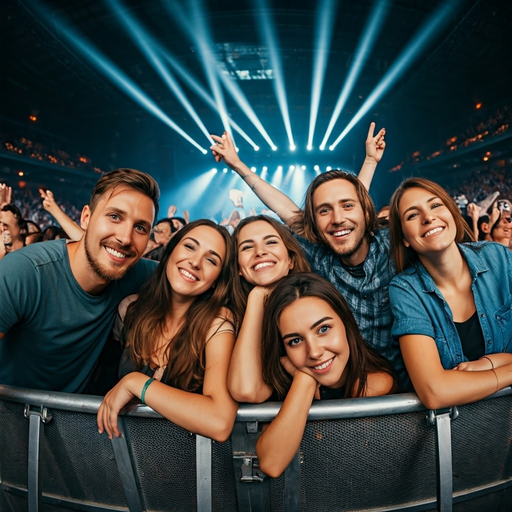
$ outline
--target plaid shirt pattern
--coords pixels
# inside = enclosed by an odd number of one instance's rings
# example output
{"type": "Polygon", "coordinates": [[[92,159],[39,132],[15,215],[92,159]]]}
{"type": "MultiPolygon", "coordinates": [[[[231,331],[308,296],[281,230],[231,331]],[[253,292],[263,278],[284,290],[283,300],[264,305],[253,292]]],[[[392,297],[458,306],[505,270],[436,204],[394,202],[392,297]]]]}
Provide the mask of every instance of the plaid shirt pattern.
{"type": "Polygon", "coordinates": [[[312,243],[301,237],[296,237],[304,251],[313,271],[317,273],[333,284],[339,290],[346,300],[355,318],[363,337],[370,345],[391,362],[401,382],[405,376],[405,370],[398,343],[391,338],[391,330],[393,321],[389,298],[389,283],[396,273],[395,266],[390,255],[390,243],[389,232],[386,228],[378,231],[371,239],[369,252],[363,265],[365,275],[362,279],[352,276],[343,266],[338,255],[330,249],[319,244],[312,243]]]}

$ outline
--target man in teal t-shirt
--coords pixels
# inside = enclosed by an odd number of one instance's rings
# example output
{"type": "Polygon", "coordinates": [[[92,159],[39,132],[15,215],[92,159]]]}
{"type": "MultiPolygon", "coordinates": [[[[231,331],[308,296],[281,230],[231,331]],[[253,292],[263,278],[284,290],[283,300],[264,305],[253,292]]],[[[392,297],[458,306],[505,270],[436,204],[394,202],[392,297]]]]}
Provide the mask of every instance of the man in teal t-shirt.
{"type": "Polygon", "coordinates": [[[159,189],[157,183],[147,174],[131,169],[119,169],[102,177],[94,188],[89,205],[84,207],[81,218],[84,235],[80,241],[67,243],[63,240],[39,243],[9,254],[0,263],[0,384],[55,391],[80,392],[85,389],[101,353],[114,320],[117,306],[124,297],[136,292],[155,269],[155,262],[140,259],[146,247],[154,219],[158,212],[159,189]]]}

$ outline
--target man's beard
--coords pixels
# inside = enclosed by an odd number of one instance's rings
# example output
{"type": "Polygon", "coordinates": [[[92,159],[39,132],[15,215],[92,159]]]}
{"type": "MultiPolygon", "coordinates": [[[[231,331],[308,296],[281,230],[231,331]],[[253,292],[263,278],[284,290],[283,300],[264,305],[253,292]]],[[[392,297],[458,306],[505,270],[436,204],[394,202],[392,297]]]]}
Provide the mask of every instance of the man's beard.
{"type": "Polygon", "coordinates": [[[86,232],[84,243],[86,257],[89,264],[94,273],[99,277],[104,280],[109,281],[117,280],[123,278],[130,267],[123,267],[117,270],[112,270],[110,271],[99,263],[98,259],[95,259],[91,253],[88,247],[87,233],[86,232]]]}
{"type": "Polygon", "coordinates": [[[366,233],[362,233],[360,239],[356,241],[355,245],[351,247],[346,247],[343,245],[330,244],[331,240],[329,239],[322,233],[321,235],[324,245],[330,248],[334,252],[341,258],[347,259],[349,258],[359,251],[364,243],[366,237],[366,233]]]}

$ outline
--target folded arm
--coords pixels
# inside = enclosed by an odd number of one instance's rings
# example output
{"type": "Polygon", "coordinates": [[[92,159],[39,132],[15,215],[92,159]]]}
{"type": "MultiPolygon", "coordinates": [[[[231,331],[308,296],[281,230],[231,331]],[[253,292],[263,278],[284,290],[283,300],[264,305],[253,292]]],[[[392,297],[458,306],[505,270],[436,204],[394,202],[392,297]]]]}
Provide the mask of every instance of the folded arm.
{"type": "MultiPolygon", "coordinates": [[[[226,441],[231,433],[235,419],[238,405],[232,398],[227,388],[227,371],[234,343],[234,334],[230,332],[220,332],[209,340],[206,346],[206,364],[202,395],[174,388],[158,381],[152,382],[145,392],[145,403],[167,419],[187,430],[213,439],[220,442],[226,441]]],[[[124,377],[106,396],[98,411],[97,417],[99,433],[106,431],[110,438],[121,435],[117,425],[119,410],[134,397],[140,398],[142,390],[148,379],[147,375],[137,372],[133,372],[124,377]]]]}
{"type": "Polygon", "coordinates": [[[428,336],[411,334],[400,337],[400,347],[406,367],[417,394],[426,407],[434,409],[464,404],[480,400],[507,386],[512,385],[512,361],[510,361],[510,354],[493,354],[492,357],[498,362],[493,371],[490,364],[486,362],[489,369],[480,371],[445,370],[441,364],[438,350],[433,338],[428,336]]]}

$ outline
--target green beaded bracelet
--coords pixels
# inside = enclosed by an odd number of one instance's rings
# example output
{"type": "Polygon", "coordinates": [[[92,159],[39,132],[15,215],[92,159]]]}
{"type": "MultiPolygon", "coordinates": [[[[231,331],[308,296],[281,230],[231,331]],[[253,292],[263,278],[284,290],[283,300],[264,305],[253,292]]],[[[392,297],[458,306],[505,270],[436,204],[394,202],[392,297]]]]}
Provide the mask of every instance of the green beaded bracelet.
{"type": "Polygon", "coordinates": [[[146,405],[145,400],[145,395],[147,390],[149,386],[155,379],[153,378],[149,378],[145,383],[142,389],[141,396],[140,400],[143,405],[146,405]]]}

